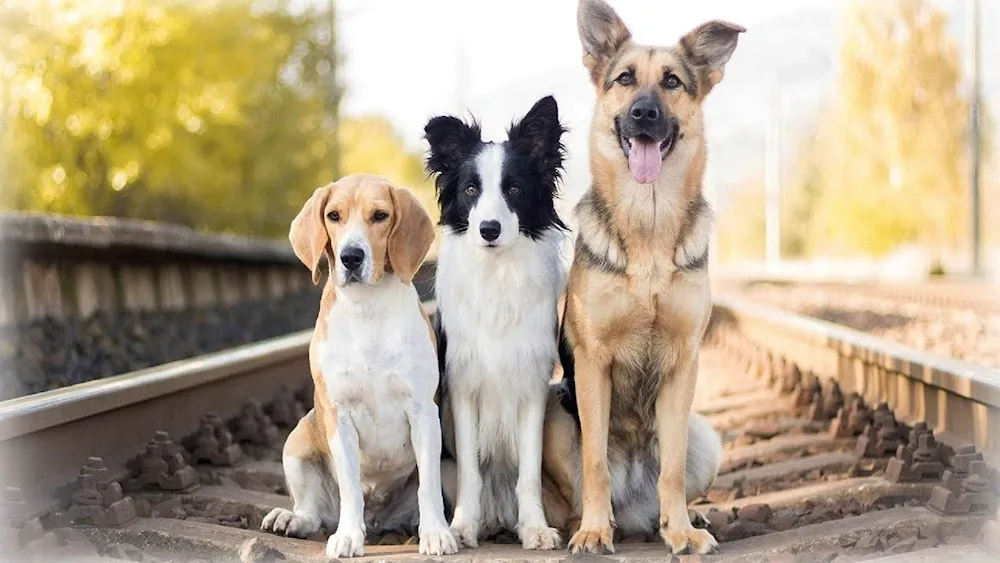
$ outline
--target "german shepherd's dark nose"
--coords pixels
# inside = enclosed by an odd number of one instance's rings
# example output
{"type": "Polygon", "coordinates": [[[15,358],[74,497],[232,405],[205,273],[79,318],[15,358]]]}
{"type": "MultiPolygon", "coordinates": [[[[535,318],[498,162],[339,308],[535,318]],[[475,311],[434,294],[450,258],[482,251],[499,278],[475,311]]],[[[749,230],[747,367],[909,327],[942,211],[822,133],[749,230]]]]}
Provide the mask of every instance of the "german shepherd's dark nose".
{"type": "Polygon", "coordinates": [[[621,121],[621,132],[625,137],[630,139],[642,136],[658,143],[664,141],[670,133],[670,123],[659,97],[652,93],[647,93],[639,96],[634,100],[628,112],[621,121]]]}

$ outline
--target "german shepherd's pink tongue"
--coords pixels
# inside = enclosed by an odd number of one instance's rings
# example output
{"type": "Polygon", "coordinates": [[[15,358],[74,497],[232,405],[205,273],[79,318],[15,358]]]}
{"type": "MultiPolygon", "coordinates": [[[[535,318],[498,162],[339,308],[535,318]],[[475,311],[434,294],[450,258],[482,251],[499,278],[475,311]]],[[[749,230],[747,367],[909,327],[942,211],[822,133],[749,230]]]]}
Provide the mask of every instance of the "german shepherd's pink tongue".
{"type": "Polygon", "coordinates": [[[658,143],[650,139],[642,137],[632,138],[628,158],[629,168],[635,180],[640,183],[645,184],[654,182],[659,176],[662,163],[661,154],[658,143]]]}

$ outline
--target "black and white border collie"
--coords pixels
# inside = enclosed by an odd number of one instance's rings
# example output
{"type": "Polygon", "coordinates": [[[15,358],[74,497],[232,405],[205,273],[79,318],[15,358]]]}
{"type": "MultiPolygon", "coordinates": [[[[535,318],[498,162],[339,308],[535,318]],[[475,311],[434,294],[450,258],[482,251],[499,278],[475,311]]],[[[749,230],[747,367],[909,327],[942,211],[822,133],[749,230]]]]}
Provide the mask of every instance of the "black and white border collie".
{"type": "Polygon", "coordinates": [[[561,249],[566,229],[554,207],[565,152],[556,101],[551,96],[540,99],[520,121],[511,125],[504,143],[483,142],[479,125],[448,116],[433,117],[424,129],[430,148],[427,167],[435,175],[443,235],[439,248],[436,278],[438,349],[442,370],[442,397],[446,449],[457,459],[457,498],[451,527],[457,540],[469,547],[504,530],[516,531],[525,549],[555,549],[562,543],[558,532],[547,524],[542,505],[541,476],[543,427],[549,383],[557,357],[557,302],[565,280],[561,249]]]}

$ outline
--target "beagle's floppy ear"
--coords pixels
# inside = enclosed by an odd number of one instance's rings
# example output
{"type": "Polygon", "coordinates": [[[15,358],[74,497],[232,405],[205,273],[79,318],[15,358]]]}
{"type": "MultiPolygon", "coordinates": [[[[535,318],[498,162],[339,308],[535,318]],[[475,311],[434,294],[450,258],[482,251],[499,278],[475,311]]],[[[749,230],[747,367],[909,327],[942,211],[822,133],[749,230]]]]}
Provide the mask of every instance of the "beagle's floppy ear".
{"type": "Polygon", "coordinates": [[[405,283],[410,283],[430,248],[435,236],[432,219],[410,190],[394,187],[390,191],[395,210],[394,221],[389,234],[387,248],[388,262],[393,271],[405,283]]]}
{"type": "Polygon", "coordinates": [[[291,223],[289,239],[296,256],[311,270],[313,283],[318,284],[320,276],[319,263],[330,241],[324,219],[324,212],[329,196],[334,184],[323,187],[317,188],[291,223]]]}

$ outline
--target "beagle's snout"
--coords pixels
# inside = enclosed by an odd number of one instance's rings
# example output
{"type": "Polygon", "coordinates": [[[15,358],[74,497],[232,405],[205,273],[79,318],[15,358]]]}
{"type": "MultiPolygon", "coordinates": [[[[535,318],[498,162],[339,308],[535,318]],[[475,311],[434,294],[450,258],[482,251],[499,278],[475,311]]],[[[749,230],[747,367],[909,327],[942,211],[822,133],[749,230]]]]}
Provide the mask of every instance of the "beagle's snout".
{"type": "Polygon", "coordinates": [[[490,242],[494,241],[501,235],[501,225],[499,221],[495,220],[488,220],[480,222],[480,234],[485,241],[490,242]]]}
{"type": "Polygon", "coordinates": [[[355,271],[359,269],[363,263],[365,258],[365,251],[358,247],[354,246],[350,246],[343,249],[340,254],[340,260],[347,271],[355,271]]]}

